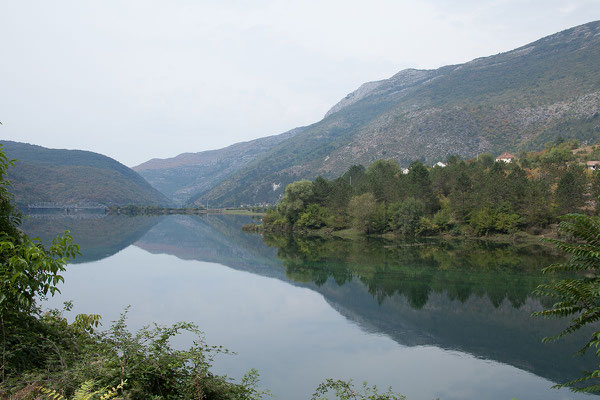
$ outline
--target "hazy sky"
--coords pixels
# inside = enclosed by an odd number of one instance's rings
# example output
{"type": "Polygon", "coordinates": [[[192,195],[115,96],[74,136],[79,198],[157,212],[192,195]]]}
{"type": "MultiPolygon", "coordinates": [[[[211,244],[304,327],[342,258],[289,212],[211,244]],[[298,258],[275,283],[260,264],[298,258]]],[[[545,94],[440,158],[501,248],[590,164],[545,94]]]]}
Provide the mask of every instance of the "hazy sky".
{"type": "Polygon", "coordinates": [[[96,0],[51,1],[0,0],[0,138],[59,148],[75,148],[96,151],[132,166],[155,157],[171,157],[180,153],[202,151],[281,132],[318,121],[333,104],[364,82],[386,78],[405,68],[433,68],[510,50],[549,34],[600,18],[600,0],[381,0],[359,1],[345,0],[253,1],[231,0],[96,0]]]}

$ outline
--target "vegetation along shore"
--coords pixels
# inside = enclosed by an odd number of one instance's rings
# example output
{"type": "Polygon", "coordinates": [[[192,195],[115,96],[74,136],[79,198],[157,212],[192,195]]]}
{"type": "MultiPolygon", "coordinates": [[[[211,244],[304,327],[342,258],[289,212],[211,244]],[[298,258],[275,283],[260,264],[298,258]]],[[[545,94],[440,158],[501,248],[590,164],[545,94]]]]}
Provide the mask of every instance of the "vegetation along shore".
{"type": "Polygon", "coordinates": [[[403,237],[452,235],[461,236],[518,235],[522,238],[544,235],[554,237],[559,216],[570,212],[599,213],[600,177],[592,160],[600,160],[600,146],[579,146],[578,141],[557,139],[540,152],[523,152],[518,158],[508,154],[508,159],[494,158],[489,154],[482,154],[473,159],[463,160],[457,156],[450,156],[446,162],[429,167],[416,160],[405,170],[392,160],[377,160],[366,167],[355,165],[339,178],[330,180],[319,177],[313,181],[303,180],[287,185],[284,195],[276,207],[266,212],[259,230],[272,233],[294,232],[302,234],[335,235],[349,238],[366,234],[390,235],[403,237]]]}

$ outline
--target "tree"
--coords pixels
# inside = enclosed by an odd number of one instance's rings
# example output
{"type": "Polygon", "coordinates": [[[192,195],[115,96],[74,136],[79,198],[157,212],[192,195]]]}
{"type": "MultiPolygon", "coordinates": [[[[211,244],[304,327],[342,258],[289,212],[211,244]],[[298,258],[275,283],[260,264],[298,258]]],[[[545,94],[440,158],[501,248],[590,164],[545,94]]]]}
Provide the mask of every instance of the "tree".
{"type": "MultiPolygon", "coordinates": [[[[559,231],[574,238],[574,243],[561,240],[552,240],[558,249],[571,256],[569,262],[554,264],[547,267],[542,272],[559,271],[580,272],[579,277],[561,280],[555,283],[539,285],[535,293],[542,296],[547,296],[558,299],[552,308],[534,313],[534,315],[549,318],[570,318],[570,323],[564,330],[553,336],[545,338],[544,341],[555,341],[590,324],[596,323],[600,318],[600,220],[596,217],[591,217],[579,214],[567,214],[559,225],[559,231]]],[[[581,378],[562,384],[556,385],[556,387],[570,386],[572,390],[577,391],[596,392],[600,391],[600,369],[585,373],[581,378]],[[573,386],[582,384],[586,386],[573,386]]],[[[600,356],[600,331],[595,331],[580,352],[583,353],[590,349],[595,351],[596,356],[600,356]]]]}
{"type": "Polygon", "coordinates": [[[366,171],[367,190],[375,195],[376,201],[381,202],[388,203],[398,199],[398,184],[400,172],[400,168],[396,162],[392,160],[377,160],[369,165],[366,171]]]}
{"type": "Polygon", "coordinates": [[[494,157],[489,153],[484,153],[479,155],[477,159],[484,169],[490,168],[494,163],[495,161],[494,157]]]}
{"type": "Polygon", "coordinates": [[[327,180],[320,176],[314,180],[313,184],[314,202],[321,206],[327,206],[327,203],[333,189],[333,185],[327,180]]]}
{"type": "Polygon", "coordinates": [[[352,165],[348,170],[341,178],[346,182],[353,188],[360,186],[365,176],[365,167],[362,165],[352,165]]]}
{"type": "Polygon", "coordinates": [[[317,204],[310,204],[306,209],[300,216],[300,217],[296,222],[296,226],[300,228],[318,229],[326,225],[326,223],[328,216],[327,210],[323,207],[317,204]]]}
{"type": "Polygon", "coordinates": [[[391,225],[392,229],[399,232],[404,235],[411,236],[415,236],[419,227],[420,218],[425,214],[425,207],[422,201],[412,198],[408,198],[400,203],[391,217],[391,225]]]}
{"type": "Polygon", "coordinates": [[[471,207],[471,194],[473,186],[471,179],[464,169],[461,169],[456,178],[454,187],[450,197],[451,201],[451,207],[460,221],[465,221],[471,207]]]}
{"type": "Polygon", "coordinates": [[[425,166],[420,161],[414,161],[409,168],[408,180],[409,184],[408,193],[409,197],[413,197],[419,199],[424,203],[427,213],[431,214],[439,208],[439,204],[437,198],[434,194],[431,180],[429,172],[425,166]]]}
{"type": "Polygon", "coordinates": [[[14,326],[21,324],[31,315],[40,313],[35,307],[35,301],[37,297],[55,293],[58,289],[58,285],[63,279],[60,273],[65,270],[65,266],[79,251],[78,246],[73,244],[68,232],[63,236],[55,238],[47,251],[39,240],[31,239],[18,229],[21,219],[21,214],[13,202],[12,196],[8,190],[9,182],[6,178],[7,171],[14,163],[8,160],[0,145],[0,327],[2,343],[2,360],[0,366],[0,379],[4,381],[7,366],[14,366],[23,362],[23,354],[16,351],[10,351],[12,347],[21,348],[23,343],[15,343],[15,340],[7,341],[7,331],[15,330],[14,326]]]}
{"type": "Polygon", "coordinates": [[[555,196],[557,206],[560,213],[566,213],[575,212],[584,204],[585,181],[585,177],[582,169],[574,166],[571,166],[562,176],[559,181],[556,189],[555,196]]]}
{"type": "Polygon", "coordinates": [[[595,206],[595,212],[597,216],[600,212],[600,172],[595,172],[592,177],[591,182],[591,193],[593,200],[594,198],[595,206]]]}
{"type": "Polygon", "coordinates": [[[348,213],[353,219],[353,225],[362,232],[367,233],[371,232],[370,225],[371,219],[377,210],[377,203],[375,197],[372,193],[364,193],[364,194],[352,197],[350,200],[348,207],[348,213]]]}
{"type": "Polygon", "coordinates": [[[280,214],[286,218],[291,225],[294,225],[300,215],[313,200],[314,193],[313,190],[313,182],[306,180],[301,180],[287,185],[285,189],[284,195],[277,207],[280,214]]]}

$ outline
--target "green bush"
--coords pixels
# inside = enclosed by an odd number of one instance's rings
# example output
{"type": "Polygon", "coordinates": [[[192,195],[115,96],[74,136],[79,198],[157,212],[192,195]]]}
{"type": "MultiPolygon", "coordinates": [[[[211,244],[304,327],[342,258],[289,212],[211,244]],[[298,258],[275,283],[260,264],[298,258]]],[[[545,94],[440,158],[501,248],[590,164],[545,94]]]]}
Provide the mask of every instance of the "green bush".
{"type": "Polygon", "coordinates": [[[313,229],[318,229],[326,225],[329,216],[327,210],[323,207],[316,204],[310,204],[306,209],[300,216],[295,225],[300,228],[313,229]]]}
{"type": "Polygon", "coordinates": [[[271,232],[283,232],[290,231],[291,227],[287,220],[282,216],[275,210],[270,210],[262,217],[262,226],[264,231],[271,232]]]}
{"type": "Polygon", "coordinates": [[[420,235],[432,235],[438,233],[440,230],[438,226],[433,223],[432,219],[424,216],[420,218],[418,227],[417,232],[420,235]]]}
{"type": "Polygon", "coordinates": [[[432,220],[433,225],[435,225],[436,229],[443,232],[451,229],[453,225],[452,221],[452,217],[450,212],[447,208],[443,208],[439,210],[433,215],[432,220]]]}
{"type": "Polygon", "coordinates": [[[348,212],[353,220],[353,226],[360,231],[364,233],[370,233],[371,227],[371,219],[376,211],[377,207],[375,196],[371,193],[364,193],[364,194],[352,197],[350,200],[348,207],[348,212]]]}
{"type": "Polygon", "coordinates": [[[518,214],[512,213],[505,213],[501,212],[496,215],[495,227],[496,231],[504,233],[514,233],[518,231],[519,227],[522,223],[522,218],[518,214]]]}
{"type": "Polygon", "coordinates": [[[398,204],[400,205],[394,207],[395,211],[390,220],[390,225],[391,229],[407,236],[413,236],[418,233],[420,221],[425,212],[425,206],[422,201],[412,198],[408,198],[405,200],[398,204]]]}
{"type": "Polygon", "coordinates": [[[384,203],[380,203],[376,205],[376,206],[374,211],[369,218],[369,233],[376,233],[378,234],[386,232],[388,228],[388,223],[387,208],[384,203]]]}
{"type": "Polygon", "coordinates": [[[489,206],[484,208],[476,211],[471,214],[470,225],[476,235],[486,235],[494,231],[496,226],[495,224],[496,222],[495,213],[489,206]]]}

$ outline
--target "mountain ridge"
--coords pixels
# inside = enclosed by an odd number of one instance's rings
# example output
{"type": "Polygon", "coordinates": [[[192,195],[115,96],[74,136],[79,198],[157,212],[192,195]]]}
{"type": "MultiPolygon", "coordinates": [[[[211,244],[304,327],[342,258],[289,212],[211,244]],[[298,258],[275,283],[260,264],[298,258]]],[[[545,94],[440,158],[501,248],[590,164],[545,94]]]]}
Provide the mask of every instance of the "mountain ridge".
{"type": "Polygon", "coordinates": [[[387,79],[365,83],[335,104],[321,120],[302,128],[301,132],[274,143],[244,165],[239,164],[215,180],[208,179],[187,201],[188,205],[209,203],[225,206],[276,202],[281,195],[286,184],[303,178],[312,179],[319,175],[330,177],[339,176],[353,164],[367,164],[379,158],[394,159],[403,167],[416,160],[431,164],[454,154],[468,158],[484,152],[495,154],[537,149],[560,136],[585,141],[598,141],[600,137],[600,69],[600,21],[594,21],[547,36],[509,51],[431,70],[405,69],[387,79]]]}
{"type": "Polygon", "coordinates": [[[183,153],[175,157],[163,159],[155,158],[132,168],[148,181],[157,189],[179,205],[183,205],[196,194],[211,188],[214,184],[223,180],[232,173],[248,165],[259,156],[277,144],[301,132],[303,128],[299,127],[278,135],[274,135],[234,144],[221,149],[192,153],[183,153]]]}
{"type": "Polygon", "coordinates": [[[109,157],[93,152],[81,150],[51,149],[27,143],[0,140],[0,144],[9,159],[16,159],[15,164],[8,172],[8,178],[11,182],[11,191],[17,204],[22,207],[38,204],[51,204],[57,206],[78,206],[91,204],[100,206],[136,204],[145,205],[171,205],[170,200],[152,186],[140,175],[121,163],[109,157]]]}

